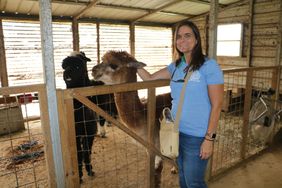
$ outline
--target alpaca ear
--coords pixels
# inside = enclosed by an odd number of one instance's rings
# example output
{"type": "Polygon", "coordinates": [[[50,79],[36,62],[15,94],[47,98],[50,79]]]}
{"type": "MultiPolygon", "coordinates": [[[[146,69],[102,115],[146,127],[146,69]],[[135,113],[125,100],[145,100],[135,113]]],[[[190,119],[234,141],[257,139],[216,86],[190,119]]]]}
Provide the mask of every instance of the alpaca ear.
{"type": "Polygon", "coordinates": [[[146,66],[146,64],[141,62],[136,61],[134,62],[129,62],[127,65],[127,67],[136,68],[137,69],[142,68],[146,66]]]}
{"type": "Polygon", "coordinates": [[[87,57],[86,56],[84,52],[82,51],[81,50],[79,55],[83,58],[82,59],[86,61],[91,61],[91,59],[87,57]]]}

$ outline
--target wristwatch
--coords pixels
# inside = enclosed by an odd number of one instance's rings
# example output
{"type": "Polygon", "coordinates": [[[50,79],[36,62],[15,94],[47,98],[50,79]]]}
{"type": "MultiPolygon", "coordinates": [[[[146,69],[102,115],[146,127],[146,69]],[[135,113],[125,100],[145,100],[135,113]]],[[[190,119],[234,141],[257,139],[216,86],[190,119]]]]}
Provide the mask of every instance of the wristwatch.
{"type": "Polygon", "coordinates": [[[216,133],[208,133],[207,131],[206,136],[207,136],[211,139],[215,139],[216,137],[216,133]]]}

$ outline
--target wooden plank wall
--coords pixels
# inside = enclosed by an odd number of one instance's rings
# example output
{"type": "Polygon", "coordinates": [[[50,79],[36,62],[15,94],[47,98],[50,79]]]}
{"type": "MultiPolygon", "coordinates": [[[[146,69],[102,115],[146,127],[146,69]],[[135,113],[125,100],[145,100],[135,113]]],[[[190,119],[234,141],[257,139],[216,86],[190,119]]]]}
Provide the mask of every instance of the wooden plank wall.
{"type": "MultiPolygon", "coordinates": [[[[7,68],[9,84],[12,86],[43,83],[43,74],[40,40],[40,29],[38,21],[25,21],[3,20],[5,47],[7,58],[7,68]]],[[[79,36],[80,50],[85,52],[87,56],[91,58],[92,61],[88,63],[88,68],[90,72],[92,67],[99,62],[104,53],[109,50],[125,50],[130,52],[130,32],[129,25],[111,24],[99,24],[99,30],[95,23],[79,23],[79,36]]],[[[142,26],[136,26],[135,30],[136,42],[136,58],[140,61],[146,62],[151,69],[158,69],[171,62],[172,56],[172,51],[171,47],[172,39],[172,33],[170,28],[142,26]]],[[[73,49],[71,26],[70,22],[65,23],[53,22],[54,55],[56,76],[56,84],[58,88],[65,88],[65,84],[62,77],[62,69],[61,64],[63,59],[68,56],[73,49]]]]}
{"type": "MultiPolygon", "coordinates": [[[[281,12],[280,4],[282,3],[281,0],[254,0],[253,18],[252,47],[251,49],[252,53],[252,57],[251,66],[269,66],[276,65],[276,51],[279,44],[279,28],[281,12]]],[[[247,51],[250,37],[249,36],[249,30],[248,25],[250,21],[249,15],[250,6],[248,0],[243,4],[239,4],[232,8],[225,9],[221,9],[218,15],[218,24],[237,23],[243,23],[243,36],[242,57],[217,57],[218,62],[222,65],[234,67],[248,67],[247,56],[247,51]]],[[[202,44],[205,52],[206,50],[207,33],[206,29],[208,23],[206,17],[201,17],[192,20],[198,25],[200,30],[202,39],[202,44]]]]}

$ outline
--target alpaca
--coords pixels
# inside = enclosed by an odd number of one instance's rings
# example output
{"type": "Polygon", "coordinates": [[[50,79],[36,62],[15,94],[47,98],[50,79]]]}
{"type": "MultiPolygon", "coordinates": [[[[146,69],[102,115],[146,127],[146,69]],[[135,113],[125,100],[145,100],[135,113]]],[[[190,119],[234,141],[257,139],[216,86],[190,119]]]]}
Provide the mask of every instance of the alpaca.
{"type": "MultiPolygon", "coordinates": [[[[103,56],[102,60],[103,62],[93,67],[92,71],[92,75],[94,80],[101,81],[108,85],[126,83],[133,82],[137,82],[137,69],[146,66],[144,63],[139,62],[131,55],[124,51],[109,51],[103,56]]],[[[147,140],[147,130],[148,132],[147,121],[146,114],[147,107],[146,102],[142,102],[139,98],[137,91],[128,91],[130,92],[114,93],[115,101],[118,112],[120,118],[127,126],[144,139],[147,140]]],[[[159,149],[159,122],[158,120],[164,107],[171,107],[171,98],[169,92],[168,94],[158,95],[156,99],[157,106],[156,113],[156,126],[154,136],[155,140],[155,146],[159,149]]],[[[155,175],[156,186],[159,186],[162,168],[162,163],[160,157],[155,157],[155,163],[156,177],[155,175]]]]}
{"type": "MultiPolygon", "coordinates": [[[[87,172],[89,176],[94,176],[94,172],[92,171],[91,158],[91,150],[94,140],[94,136],[97,132],[97,119],[99,119],[99,125],[105,125],[105,119],[101,117],[97,118],[96,114],[90,109],[85,106],[80,102],[74,98],[73,105],[74,103],[75,128],[77,149],[77,156],[78,160],[79,172],[80,181],[82,182],[82,178],[83,174],[82,170],[83,162],[84,161],[87,172]]],[[[102,82],[97,82],[89,79],[87,69],[87,61],[92,61],[88,58],[87,58],[83,52],[72,52],[70,56],[67,57],[63,60],[62,67],[64,69],[63,76],[67,88],[74,88],[90,86],[101,85],[104,83],[102,82]]],[[[105,110],[107,110],[110,95],[101,95],[97,96],[93,96],[89,97],[90,100],[98,105],[105,110]]]]}
{"type": "MultiPolygon", "coordinates": [[[[87,69],[87,62],[92,60],[90,58],[86,57],[84,52],[82,52],[72,51],[69,57],[65,58],[67,59],[65,60],[70,63],[65,63],[65,66],[73,67],[74,68],[64,72],[70,72],[64,76],[68,77],[69,78],[64,79],[67,86],[67,88],[83,87],[92,86],[104,85],[104,83],[100,81],[89,80],[87,69]],[[85,61],[85,65],[86,67],[84,67],[86,72],[79,72],[75,70],[75,66],[77,66],[77,63],[71,62],[74,61],[72,57],[78,57],[82,59],[82,61],[85,61]],[[67,58],[71,59],[68,61],[67,58]]],[[[94,103],[99,104],[99,108],[100,107],[115,117],[117,116],[117,110],[114,102],[114,98],[112,94],[108,94],[110,95],[103,95],[93,96],[90,98],[94,103]]],[[[106,136],[105,124],[107,123],[104,118],[99,116],[98,127],[98,134],[103,138],[107,137],[106,136]]],[[[107,124],[110,125],[110,123],[107,124]]]]}

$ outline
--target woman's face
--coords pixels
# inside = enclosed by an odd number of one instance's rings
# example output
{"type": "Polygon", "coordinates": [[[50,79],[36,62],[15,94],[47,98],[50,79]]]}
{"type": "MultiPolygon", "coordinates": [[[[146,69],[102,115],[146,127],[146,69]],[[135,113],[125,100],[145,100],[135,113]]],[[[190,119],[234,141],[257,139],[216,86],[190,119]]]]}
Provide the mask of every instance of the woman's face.
{"type": "Polygon", "coordinates": [[[176,38],[176,46],[179,51],[185,54],[193,53],[192,52],[197,43],[197,41],[193,32],[191,28],[187,26],[181,26],[178,30],[176,38]]]}

